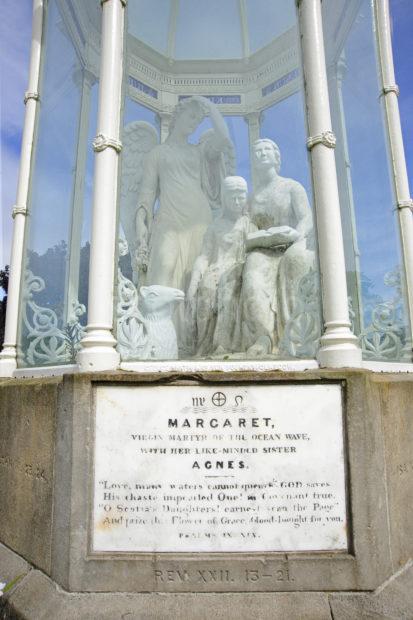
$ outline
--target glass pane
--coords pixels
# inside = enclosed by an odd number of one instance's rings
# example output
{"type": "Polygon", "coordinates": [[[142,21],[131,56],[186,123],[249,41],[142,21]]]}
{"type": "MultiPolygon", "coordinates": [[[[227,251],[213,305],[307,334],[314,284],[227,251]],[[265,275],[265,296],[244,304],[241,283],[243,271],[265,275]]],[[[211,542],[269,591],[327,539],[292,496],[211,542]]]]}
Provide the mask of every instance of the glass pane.
{"type": "Polygon", "coordinates": [[[242,56],[242,41],[238,0],[209,0],[207,4],[202,0],[180,0],[176,33],[175,50],[177,59],[201,59],[238,58],[242,56]],[[211,33],[213,33],[213,44],[211,44],[211,33]],[[229,23],[232,27],[228,28],[229,23]]]}
{"type": "Polygon", "coordinates": [[[128,55],[122,155],[120,219],[120,251],[117,314],[117,340],[123,361],[187,358],[240,359],[273,359],[315,356],[320,334],[320,306],[304,116],[294,0],[259,1],[255,15],[249,2],[188,1],[172,2],[130,0],[128,7],[128,55]],[[159,45],[156,18],[162,11],[169,16],[167,46],[159,45]],[[144,20],[150,5],[152,12],[143,37],[139,19],[144,20]]]}
{"type": "Polygon", "coordinates": [[[300,91],[295,93],[264,110],[262,117],[260,133],[261,137],[268,137],[277,142],[282,154],[282,167],[283,175],[299,181],[304,187],[309,197],[312,192],[308,162],[308,156],[305,139],[306,133],[302,96],[300,91]]]}
{"type": "Polygon", "coordinates": [[[296,26],[296,16],[294,3],[290,2],[286,2],[282,4],[278,2],[268,2],[268,0],[246,0],[246,16],[248,29],[249,43],[251,52],[255,52],[268,44],[288,30],[296,26]]]}
{"type": "MultiPolygon", "coordinates": [[[[93,153],[90,147],[96,123],[97,80],[96,57],[85,66],[85,50],[88,43],[87,36],[93,37],[96,51],[99,41],[96,21],[93,31],[83,32],[70,1],[62,9],[60,4],[52,0],[48,4],[45,27],[43,68],[40,89],[41,94],[33,161],[26,234],[26,255],[18,357],[20,366],[32,366],[65,364],[73,362],[86,318],[91,193],[93,164],[93,153]]],[[[83,6],[92,11],[94,2],[90,1],[83,6]]]]}
{"type": "Polygon", "coordinates": [[[128,20],[129,30],[133,37],[165,55],[168,48],[168,32],[170,17],[170,0],[136,0],[130,6],[128,12],[128,20]]]}
{"type": "Polygon", "coordinates": [[[380,98],[372,10],[370,0],[364,0],[356,13],[352,3],[346,4],[344,12],[337,11],[337,1],[330,0],[323,3],[333,129],[337,137],[336,157],[345,244],[349,293],[355,332],[359,335],[364,358],[373,360],[410,361],[411,357],[407,347],[408,321],[403,300],[403,278],[400,271],[401,259],[399,249],[397,216],[394,210],[395,203],[389,172],[387,144],[380,98]],[[351,18],[351,29],[348,22],[351,18]]]}

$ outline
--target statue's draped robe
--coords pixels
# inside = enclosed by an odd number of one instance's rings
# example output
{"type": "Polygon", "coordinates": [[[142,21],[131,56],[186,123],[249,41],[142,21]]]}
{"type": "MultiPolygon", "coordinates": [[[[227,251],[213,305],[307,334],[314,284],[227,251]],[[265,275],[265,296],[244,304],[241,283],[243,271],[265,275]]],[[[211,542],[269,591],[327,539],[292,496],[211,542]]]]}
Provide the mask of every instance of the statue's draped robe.
{"type": "Polygon", "coordinates": [[[146,208],[151,231],[150,238],[148,275],[147,280],[148,285],[157,284],[176,288],[186,291],[194,262],[201,250],[204,233],[212,220],[212,208],[216,207],[217,195],[221,180],[224,174],[222,153],[213,150],[207,140],[199,145],[170,143],[166,142],[152,149],[146,157],[139,200],[139,205],[146,208]],[[159,196],[159,206],[152,221],[152,206],[159,196]]]}
{"type": "MultiPolygon", "coordinates": [[[[267,249],[253,249],[248,253],[244,269],[241,297],[242,302],[241,317],[241,350],[246,351],[259,340],[268,342],[268,353],[277,354],[280,341],[287,323],[292,316],[297,302],[298,282],[314,265],[314,251],[309,248],[309,236],[298,240],[288,247],[284,246],[267,249]]],[[[266,230],[271,227],[286,226],[296,229],[299,223],[292,202],[291,187],[308,204],[304,188],[294,180],[280,178],[281,186],[275,189],[269,185],[254,194],[251,204],[250,215],[253,230],[266,230]]]]}
{"type": "Polygon", "coordinates": [[[235,221],[231,221],[221,216],[209,226],[205,235],[201,254],[208,264],[199,283],[196,298],[194,324],[191,329],[196,346],[196,355],[201,356],[210,355],[220,350],[229,353],[237,349],[239,338],[237,334],[237,329],[239,325],[239,302],[242,278],[242,270],[245,262],[246,252],[246,240],[250,225],[248,216],[242,216],[235,221]]]}

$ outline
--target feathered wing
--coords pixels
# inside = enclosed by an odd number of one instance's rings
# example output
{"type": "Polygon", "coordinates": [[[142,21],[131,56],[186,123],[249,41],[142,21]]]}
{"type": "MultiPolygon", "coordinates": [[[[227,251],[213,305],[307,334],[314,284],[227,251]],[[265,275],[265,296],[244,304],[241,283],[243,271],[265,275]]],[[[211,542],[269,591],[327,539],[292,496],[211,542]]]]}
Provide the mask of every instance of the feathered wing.
{"type": "Polygon", "coordinates": [[[121,188],[120,219],[122,227],[129,249],[131,258],[133,273],[133,279],[137,284],[137,275],[134,263],[135,254],[137,247],[136,218],[138,206],[138,198],[142,181],[144,157],[159,143],[158,133],[155,128],[147,122],[143,121],[134,121],[125,126],[123,130],[122,168],[121,177],[121,188]]]}
{"type": "Polygon", "coordinates": [[[223,150],[219,152],[214,151],[214,149],[209,148],[209,143],[214,133],[214,129],[208,129],[201,135],[199,143],[203,148],[205,155],[202,162],[201,177],[202,188],[207,196],[213,212],[217,213],[221,206],[221,184],[223,179],[227,176],[231,176],[235,174],[236,166],[236,159],[235,150],[232,142],[229,142],[223,150]]]}

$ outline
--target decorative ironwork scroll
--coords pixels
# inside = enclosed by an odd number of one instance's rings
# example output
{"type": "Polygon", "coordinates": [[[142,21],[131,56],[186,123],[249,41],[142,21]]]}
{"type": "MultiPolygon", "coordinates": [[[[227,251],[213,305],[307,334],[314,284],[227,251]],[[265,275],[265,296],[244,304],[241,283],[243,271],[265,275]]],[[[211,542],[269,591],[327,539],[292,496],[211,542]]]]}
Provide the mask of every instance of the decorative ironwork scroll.
{"type": "Polygon", "coordinates": [[[280,343],[280,353],[295,357],[304,358],[314,358],[319,347],[319,341],[321,334],[321,320],[319,286],[319,273],[311,268],[308,273],[302,277],[298,284],[297,303],[295,310],[291,318],[286,325],[282,339],[280,343]]]}
{"type": "Polygon", "coordinates": [[[411,345],[407,336],[406,326],[403,320],[403,298],[401,274],[400,267],[384,275],[384,284],[394,290],[394,297],[386,301],[381,301],[374,306],[371,311],[371,322],[361,333],[359,337],[364,359],[383,361],[411,361],[411,345]]]}
{"type": "Polygon", "coordinates": [[[31,271],[26,271],[23,311],[23,321],[27,331],[26,335],[29,345],[25,354],[25,359],[30,366],[63,364],[73,362],[76,351],[80,348],[80,341],[83,335],[83,328],[80,324],[79,319],[86,311],[85,306],[77,301],[73,304],[71,319],[63,326],[59,326],[60,322],[55,310],[37,305],[34,300],[34,295],[46,289],[44,279],[34,275],[31,271]]]}

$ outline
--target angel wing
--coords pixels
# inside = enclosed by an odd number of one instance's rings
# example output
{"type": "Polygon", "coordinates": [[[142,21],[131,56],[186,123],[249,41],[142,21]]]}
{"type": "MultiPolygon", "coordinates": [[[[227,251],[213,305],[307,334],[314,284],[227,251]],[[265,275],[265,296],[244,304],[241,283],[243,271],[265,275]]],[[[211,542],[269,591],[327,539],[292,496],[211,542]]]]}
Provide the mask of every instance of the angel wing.
{"type": "MultiPolygon", "coordinates": [[[[236,164],[236,159],[235,150],[231,141],[216,159],[207,161],[204,158],[201,173],[201,178],[202,188],[208,197],[212,210],[216,213],[220,210],[221,204],[221,184],[223,179],[227,176],[231,176],[235,174],[236,164]]],[[[212,128],[205,131],[200,137],[199,144],[204,144],[210,139],[214,132],[212,128]]]]}
{"type": "Polygon", "coordinates": [[[143,161],[146,154],[159,143],[159,138],[156,129],[150,124],[144,121],[134,121],[125,126],[123,132],[123,139],[121,185],[120,218],[123,231],[129,248],[132,265],[134,282],[137,283],[137,275],[135,267],[135,252],[137,248],[136,227],[137,202],[142,179],[143,167],[143,161]]]}

